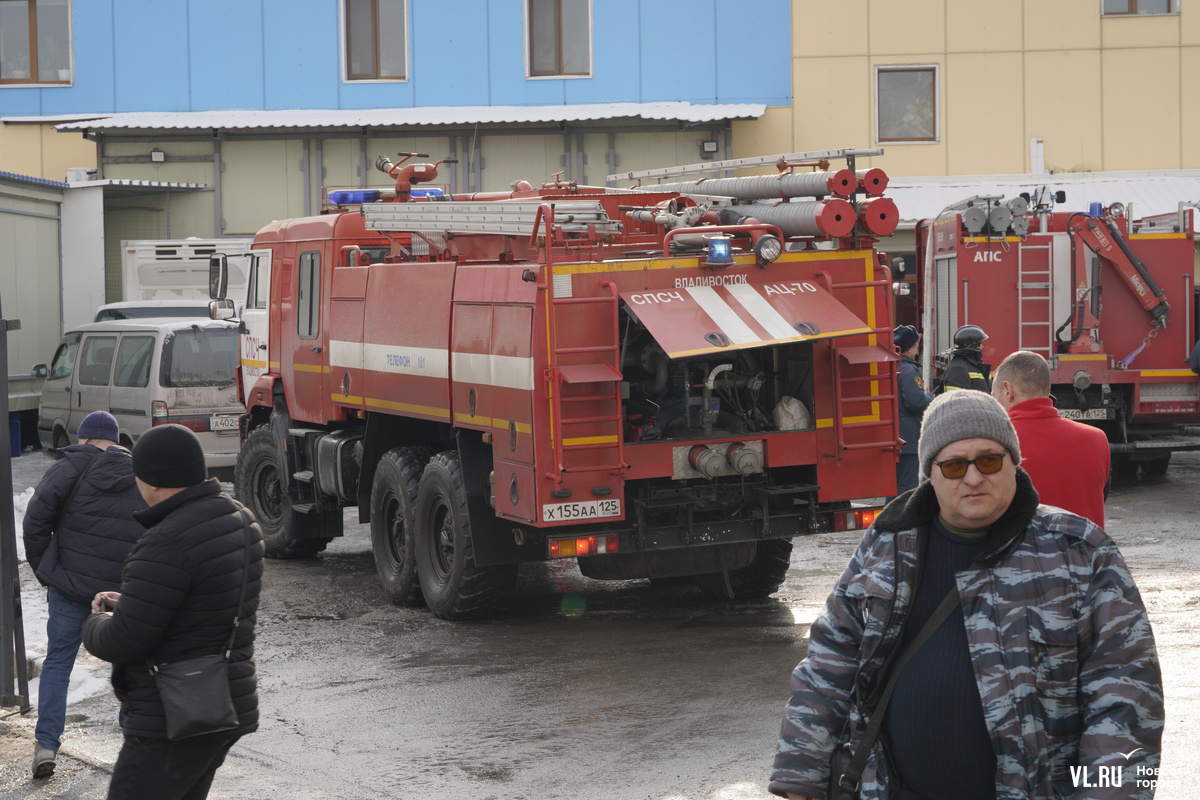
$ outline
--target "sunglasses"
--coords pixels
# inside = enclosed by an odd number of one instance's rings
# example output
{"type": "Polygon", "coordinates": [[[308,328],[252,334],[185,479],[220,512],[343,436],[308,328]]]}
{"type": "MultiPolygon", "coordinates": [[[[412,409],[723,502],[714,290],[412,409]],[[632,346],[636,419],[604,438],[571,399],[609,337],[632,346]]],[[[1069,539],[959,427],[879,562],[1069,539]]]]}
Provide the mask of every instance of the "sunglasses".
{"type": "Polygon", "coordinates": [[[1004,457],[1010,454],[1006,451],[1004,452],[981,455],[974,459],[951,459],[939,462],[931,462],[940,469],[943,476],[948,479],[959,479],[965,476],[969,466],[974,464],[980,473],[986,475],[997,473],[1002,469],[1004,457]]]}

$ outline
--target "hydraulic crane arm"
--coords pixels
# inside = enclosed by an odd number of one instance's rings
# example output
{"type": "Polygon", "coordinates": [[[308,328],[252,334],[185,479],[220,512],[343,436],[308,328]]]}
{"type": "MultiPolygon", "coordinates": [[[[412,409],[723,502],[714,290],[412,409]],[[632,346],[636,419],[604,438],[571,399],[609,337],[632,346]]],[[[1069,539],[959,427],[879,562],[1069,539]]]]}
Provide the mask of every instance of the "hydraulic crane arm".
{"type": "Polygon", "coordinates": [[[1165,328],[1169,320],[1170,305],[1165,298],[1165,292],[1157,285],[1144,264],[1131,250],[1116,224],[1109,217],[1078,217],[1071,220],[1068,227],[1071,234],[1084,244],[1099,257],[1113,266],[1122,277],[1143,306],[1151,315],[1154,327],[1159,329],[1165,328]]]}

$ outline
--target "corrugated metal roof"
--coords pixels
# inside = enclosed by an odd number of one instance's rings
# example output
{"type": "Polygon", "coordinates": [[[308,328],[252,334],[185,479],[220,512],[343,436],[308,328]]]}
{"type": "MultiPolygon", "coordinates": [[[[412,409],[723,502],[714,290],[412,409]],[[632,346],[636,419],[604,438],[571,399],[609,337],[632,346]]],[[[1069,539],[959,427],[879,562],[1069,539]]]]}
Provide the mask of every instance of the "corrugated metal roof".
{"type": "Polygon", "coordinates": [[[532,106],[488,106],[430,107],[353,110],[236,110],[193,112],[137,112],[114,114],[90,120],[68,122],[56,125],[58,131],[165,130],[205,130],[363,128],[494,124],[580,122],[628,118],[647,120],[699,123],[731,119],[758,118],[766,112],[764,104],[693,104],[686,102],[659,102],[532,106]]]}
{"type": "Polygon", "coordinates": [[[60,188],[64,188],[68,186],[66,183],[4,171],[0,171],[0,178],[33,184],[41,186],[50,186],[60,188]]]}
{"type": "Polygon", "coordinates": [[[1011,198],[1023,193],[1066,191],[1066,203],[1054,207],[1060,211],[1086,211],[1092,201],[1108,205],[1117,201],[1132,206],[1134,216],[1141,217],[1177,211],[1179,201],[1200,201],[1200,170],[1165,170],[1120,172],[1060,173],[1049,175],[990,175],[937,177],[891,178],[885,194],[897,204],[902,219],[901,227],[912,227],[918,220],[937,217],[946,207],[973,196],[996,195],[1011,198]]]}
{"type": "Polygon", "coordinates": [[[204,184],[145,180],[122,179],[104,179],[100,180],[76,181],[66,184],[72,189],[96,187],[105,187],[105,197],[117,197],[147,194],[163,191],[195,191],[204,190],[209,188],[204,184]]]}

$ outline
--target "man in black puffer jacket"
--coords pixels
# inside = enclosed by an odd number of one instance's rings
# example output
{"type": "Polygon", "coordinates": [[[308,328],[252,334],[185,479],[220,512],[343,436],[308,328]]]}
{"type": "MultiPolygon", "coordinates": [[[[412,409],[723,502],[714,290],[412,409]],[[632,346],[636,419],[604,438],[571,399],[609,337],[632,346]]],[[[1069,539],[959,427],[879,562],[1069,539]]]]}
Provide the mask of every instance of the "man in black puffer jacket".
{"type": "Polygon", "coordinates": [[[135,516],[147,529],[128,556],[119,593],[98,593],[83,629],[84,644],[91,653],[114,664],[112,682],[123,709],[125,741],[114,768],[108,800],[201,800],[206,797],[216,771],[237,739],[257,729],[258,713],[253,645],[262,571],[261,531],[248,510],[222,492],[216,480],[207,480],[202,448],[192,432],[178,424],[154,427],[139,439],[133,450],[133,466],[139,488],[150,507],[135,516]],[[235,729],[174,741],[168,740],[162,703],[147,661],[169,663],[223,651],[237,617],[238,622],[228,668],[231,693],[240,724],[235,729]],[[241,608],[237,607],[244,574],[247,581],[241,608]]]}
{"type": "Polygon", "coordinates": [[[119,431],[117,420],[107,411],[95,411],[87,415],[77,430],[79,444],[63,448],[61,458],[45,473],[29,503],[22,523],[26,556],[39,582],[47,588],[47,650],[39,679],[38,710],[32,771],[36,779],[52,775],[64,731],[69,681],[81,642],[82,626],[95,593],[117,589],[126,555],[145,529],[132,518],[134,513],[147,507],[136,486],[129,450],[118,445],[119,431]]]}

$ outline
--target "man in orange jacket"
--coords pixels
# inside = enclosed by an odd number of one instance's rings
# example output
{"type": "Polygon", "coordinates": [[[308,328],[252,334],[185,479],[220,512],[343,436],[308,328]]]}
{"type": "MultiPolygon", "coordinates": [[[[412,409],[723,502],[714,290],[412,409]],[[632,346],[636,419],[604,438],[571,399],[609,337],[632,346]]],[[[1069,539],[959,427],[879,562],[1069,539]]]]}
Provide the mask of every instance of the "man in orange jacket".
{"type": "Polygon", "coordinates": [[[1098,428],[1061,417],[1049,396],[1051,384],[1049,365],[1042,356],[1034,352],[1019,350],[1006,357],[993,374],[992,394],[1007,410],[1020,440],[1023,466],[1029,475],[1042,503],[1059,507],[1089,519],[1099,526],[1104,527],[1104,504],[1107,494],[1110,469],[1110,450],[1106,435],[1098,428]]]}

